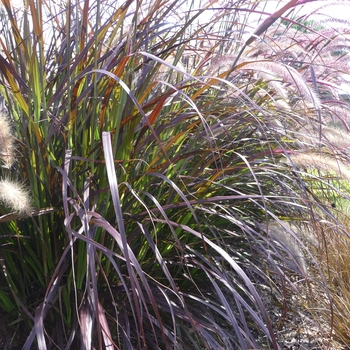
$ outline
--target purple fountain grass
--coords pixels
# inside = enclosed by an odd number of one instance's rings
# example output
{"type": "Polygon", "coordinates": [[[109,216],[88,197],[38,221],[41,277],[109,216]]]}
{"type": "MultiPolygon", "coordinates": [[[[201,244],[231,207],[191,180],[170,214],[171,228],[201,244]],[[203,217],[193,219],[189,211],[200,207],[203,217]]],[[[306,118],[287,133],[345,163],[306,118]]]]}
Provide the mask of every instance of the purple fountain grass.
{"type": "MultiPolygon", "coordinates": [[[[328,311],[332,317],[331,292],[323,270],[311,250],[296,247],[292,230],[274,234],[274,240],[261,228],[272,221],[307,221],[312,229],[318,221],[334,222],[335,218],[319,190],[322,185],[344,199],[346,191],[336,191],[335,182],[345,183],[350,179],[345,156],[345,137],[340,142],[331,126],[342,119],[345,131],[346,102],[340,100],[338,73],[347,66],[346,41],[341,34],[333,36],[296,19],[288,19],[295,6],[307,1],[289,1],[254,30],[248,16],[259,14],[259,1],[210,1],[197,10],[195,2],[187,10],[180,1],[127,0],[123,3],[97,0],[47,6],[46,2],[29,0],[25,16],[11,9],[10,0],[3,0],[0,19],[3,30],[3,53],[0,57],[0,86],[4,92],[16,146],[17,159],[9,169],[0,168],[4,180],[0,182],[2,210],[18,212],[0,223],[6,234],[0,234],[0,258],[3,273],[0,278],[0,348],[9,338],[13,348],[57,348],[184,349],[234,349],[283,348],[279,325],[284,322],[281,309],[286,316],[309,312],[312,296],[309,292],[302,309],[294,309],[293,301],[313,283],[323,287],[323,298],[329,300],[328,311]],[[314,130],[317,141],[301,138],[300,133],[314,130]],[[271,300],[283,306],[275,313],[271,300]],[[291,249],[286,251],[282,241],[288,239],[291,249]],[[290,262],[293,254],[301,268],[290,262]],[[242,44],[248,30],[254,33],[242,44]],[[212,15],[206,24],[201,15],[212,15]],[[31,201],[35,211],[29,218],[31,201]],[[341,54],[331,61],[335,50],[341,54]],[[174,13],[179,14],[174,24],[174,13]]],[[[9,152],[3,151],[2,161],[10,166],[9,152]]],[[[333,335],[319,327],[321,336],[333,335]]]]}

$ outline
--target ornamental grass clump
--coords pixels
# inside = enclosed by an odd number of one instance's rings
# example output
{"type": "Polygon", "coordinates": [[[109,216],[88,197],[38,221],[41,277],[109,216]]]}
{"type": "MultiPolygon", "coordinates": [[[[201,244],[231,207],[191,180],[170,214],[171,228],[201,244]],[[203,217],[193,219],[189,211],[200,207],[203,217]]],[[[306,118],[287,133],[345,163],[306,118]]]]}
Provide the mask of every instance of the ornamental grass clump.
{"type": "MultiPolygon", "coordinates": [[[[325,275],[312,253],[292,230],[285,230],[296,239],[277,242],[278,235],[269,235],[268,225],[272,220],[286,228],[284,221],[299,221],[311,226],[318,220],[335,220],[330,209],[320,199],[320,193],[308,188],[308,173],[290,163],[291,155],[309,149],[310,143],[295,140],[294,133],[312,122],[320,129],[326,120],[340,120],[335,106],[343,106],[336,94],[330,99],[321,98],[328,86],[324,81],[335,79],[336,64],[329,75],[323,73],[323,52],[315,40],[295,44],[297,31],[286,26],[283,46],[278,46],[280,21],[271,24],[301,2],[292,0],[245,40],[246,33],[251,31],[249,17],[261,12],[253,1],[210,1],[197,10],[194,2],[188,9],[179,1],[126,1],[122,3],[105,1],[70,2],[47,6],[43,1],[29,0],[20,11],[13,11],[9,0],[4,0],[0,20],[4,35],[0,60],[0,79],[13,127],[18,157],[11,169],[12,174],[29,188],[35,210],[30,217],[1,223],[4,235],[0,235],[0,326],[4,331],[0,337],[0,347],[31,349],[64,348],[153,349],[281,349],[284,345],[278,329],[289,310],[293,310],[293,298],[301,295],[307,282],[325,282],[325,275]],[[234,51],[236,60],[222,72],[210,68],[211,62],[234,51]],[[288,60],[283,59],[290,49],[294,42],[298,52],[288,60]],[[285,311],[273,313],[275,300],[285,311]],[[311,56],[319,68],[310,73],[311,56]],[[292,242],[294,250],[283,245],[292,242]],[[262,40],[268,47],[258,48],[262,40]]],[[[311,181],[334,189],[320,174],[311,181]]],[[[321,326],[323,336],[332,336],[331,328],[321,326]]],[[[330,300],[328,286],[324,283],[324,293],[330,300]]],[[[337,37],[327,36],[330,44],[337,37]]]]}

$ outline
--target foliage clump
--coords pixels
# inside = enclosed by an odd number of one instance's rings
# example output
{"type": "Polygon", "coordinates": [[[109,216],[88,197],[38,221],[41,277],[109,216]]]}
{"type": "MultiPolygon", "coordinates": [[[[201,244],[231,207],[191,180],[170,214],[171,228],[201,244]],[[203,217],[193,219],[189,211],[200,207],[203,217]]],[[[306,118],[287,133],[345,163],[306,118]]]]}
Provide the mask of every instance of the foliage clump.
{"type": "MultiPolygon", "coordinates": [[[[259,12],[251,2],[236,1],[216,12],[210,2],[198,10],[186,9],[178,2],[164,3],[160,1],[114,4],[98,1],[47,7],[40,1],[31,0],[16,12],[7,0],[3,0],[1,23],[4,29],[0,59],[0,84],[13,125],[18,159],[10,170],[29,190],[33,199],[31,217],[22,220],[12,217],[1,223],[7,233],[0,237],[0,256],[2,267],[0,278],[0,319],[6,319],[6,336],[0,339],[0,345],[46,348],[92,348],[160,349],[282,348],[276,335],[283,315],[277,321],[270,315],[271,298],[288,310],[287,294],[297,296],[310,280],[321,281],[331,302],[327,271],[317,261],[318,244],[309,243],[326,238],[315,228],[318,221],[336,222],[332,206],[336,198],[347,198],[348,160],[346,144],[337,141],[334,130],[347,129],[349,107],[339,96],[340,73],[348,65],[347,54],[334,59],[332,53],[339,45],[348,46],[346,35],[303,31],[281,26],[277,20],[289,10],[293,10],[298,1],[292,1],[261,24],[247,40],[242,40],[249,28],[249,17],[259,12]],[[296,230],[288,228],[288,220],[308,226],[306,239],[296,230]],[[195,25],[209,10],[214,12],[212,20],[195,25]],[[175,13],[180,14],[179,23],[171,24],[175,13]]],[[[18,203],[22,187],[11,188],[11,204],[0,193],[0,200],[17,212],[30,212],[18,203]]],[[[9,193],[10,182],[2,181],[0,188],[9,193]]],[[[322,330],[331,336],[332,326],[322,330]]],[[[10,152],[3,151],[4,161],[10,152]]]]}

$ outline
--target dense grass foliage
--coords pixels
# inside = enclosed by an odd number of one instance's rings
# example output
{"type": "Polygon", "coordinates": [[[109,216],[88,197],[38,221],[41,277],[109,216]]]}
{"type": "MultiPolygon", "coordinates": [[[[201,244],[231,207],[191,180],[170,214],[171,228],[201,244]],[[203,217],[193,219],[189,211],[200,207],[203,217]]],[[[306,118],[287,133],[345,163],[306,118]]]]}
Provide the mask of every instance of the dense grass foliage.
{"type": "Polygon", "coordinates": [[[335,203],[348,198],[348,103],[342,99],[339,88],[348,65],[348,33],[331,29],[326,22],[318,28],[305,17],[296,17],[298,7],[304,1],[289,1],[258,26],[254,21],[261,12],[258,1],[216,1],[206,4],[153,1],[104,2],[99,0],[55,4],[39,0],[29,0],[27,5],[17,9],[7,0],[2,0],[1,20],[0,89],[4,103],[0,137],[2,161],[0,191],[0,260],[2,268],[0,275],[0,345],[5,348],[158,349],[234,349],[281,348],[266,296],[287,310],[287,295],[299,293],[312,280],[319,282],[325,296],[330,326],[327,335],[333,332],[332,280],[327,264],[318,263],[320,245],[306,242],[326,239],[316,224],[320,221],[343,228],[344,241],[347,229],[333,212],[335,203]],[[288,226],[288,221],[306,224],[309,240],[288,226]],[[13,199],[21,196],[27,202],[18,207],[13,199]]]}

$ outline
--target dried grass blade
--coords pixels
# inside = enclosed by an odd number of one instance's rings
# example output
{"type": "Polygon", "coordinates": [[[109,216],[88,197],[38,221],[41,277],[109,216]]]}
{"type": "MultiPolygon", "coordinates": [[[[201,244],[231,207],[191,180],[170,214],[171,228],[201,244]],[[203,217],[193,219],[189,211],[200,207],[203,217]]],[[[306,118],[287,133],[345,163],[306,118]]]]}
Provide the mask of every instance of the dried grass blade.
{"type": "Polygon", "coordinates": [[[41,12],[43,7],[42,4],[42,0],[38,0],[36,1],[32,0],[28,0],[29,4],[33,23],[33,27],[35,36],[41,41],[42,36],[43,32],[42,25],[42,14],[41,12]]]}
{"type": "Polygon", "coordinates": [[[4,58],[0,54],[0,70],[2,74],[4,74],[5,77],[9,84],[11,88],[11,90],[18,102],[27,117],[29,116],[29,109],[28,105],[21,92],[21,90],[17,84],[14,78],[17,76],[11,69],[11,68],[4,58]]]}

